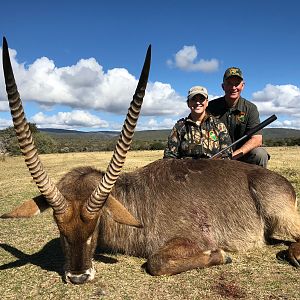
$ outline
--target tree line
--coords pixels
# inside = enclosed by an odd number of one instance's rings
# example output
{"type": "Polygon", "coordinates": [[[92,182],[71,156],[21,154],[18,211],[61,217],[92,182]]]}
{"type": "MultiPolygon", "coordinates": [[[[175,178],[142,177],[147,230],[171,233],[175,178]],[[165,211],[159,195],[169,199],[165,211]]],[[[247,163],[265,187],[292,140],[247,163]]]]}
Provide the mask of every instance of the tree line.
{"type": "MultiPolygon", "coordinates": [[[[75,137],[75,136],[68,138],[58,135],[54,137],[44,132],[40,132],[34,123],[28,123],[33,136],[35,144],[40,154],[77,152],[88,152],[109,151],[113,151],[117,141],[117,137],[101,140],[94,138],[75,137]]],[[[14,127],[9,127],[3,130],[0,130],[0,154],[17,155],[21,154],[15,132],[14,127]]],[[[131,150],[162,150],[166,147],[167,140],[151,140],[147,141],[143,140],[137,140],[133,139],[131,146],[131,150]]],[[[265,146],[291,146],[300,145],[300,138],[294,138],[291,137],[287,138],[266,139],[264,142],[265,146]]]]}
{"type": "MultiPolygon", "coordinates": [[[[79,152],[113,151],[117,141],[116,137],[109,139],[101,140],[93,138],[75,137],[66,138],[65,136],[57,136],[53,137],[46,133],[40,132],[34,123],[29,123],[29,126],[32,133],[34,142],[40,154],[58,153],[79,152]]],[[[3,130],[0,130],[0,154],[15,155],[20,155],[21,153],[18,143],[14,128],[13,127],[9,127],[3,130]]],[[[165,149],[166,141],[159,140],[147,141],[133,140],[131,147],[132,150],[160,150],[165,149]]]]}

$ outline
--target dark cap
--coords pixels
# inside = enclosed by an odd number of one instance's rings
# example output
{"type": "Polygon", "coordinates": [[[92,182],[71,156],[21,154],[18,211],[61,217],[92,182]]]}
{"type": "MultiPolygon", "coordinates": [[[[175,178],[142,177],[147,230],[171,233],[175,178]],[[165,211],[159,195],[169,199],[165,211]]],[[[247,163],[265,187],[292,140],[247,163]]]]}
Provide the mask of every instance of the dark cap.
{"type": "Polygon", "coordinates": [[[241,70],[239,68],[235,67],[231,67],[227,69],[224,74],[223,78],[223,82],[227,79],[232,76],[237,76],[241,78],[242,79],[243,79],[243,75],[241,70]]]}

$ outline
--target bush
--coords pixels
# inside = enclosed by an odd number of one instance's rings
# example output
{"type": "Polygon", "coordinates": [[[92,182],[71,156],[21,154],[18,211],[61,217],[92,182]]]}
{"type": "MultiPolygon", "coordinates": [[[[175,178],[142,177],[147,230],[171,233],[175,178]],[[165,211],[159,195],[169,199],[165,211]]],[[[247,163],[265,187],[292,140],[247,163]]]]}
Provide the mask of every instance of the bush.
{"type": "MultiPolygon", "coordinates": [[[[10,155],[20,155],[21,153],[18,142],[15,132],[14,127],[9,127],[0,131],[0,153],[7,153],[10,155]]],[[[29,123],[29,126],[33,136],[34,141],[39,153],[43,154],[48,153],[53,153],[57,152],[56,142],[48,135],[43,133],[39,132],[35,124],[29,123]]]]}
{"type": "Polygon", "coordinates": [[[36,147],[37,147],[39,153],[41,154],[56,153],[57,151],[57,146],[55,141],[48,135],[43,133],[37,132],[34,134],[33,134],[36,147]]]}
{"type": "Polygon", "coordinates": [[[166,146],[166,143],[160,142],[154,142],[150,144],[150,150],[164,150],[166,146]]]}

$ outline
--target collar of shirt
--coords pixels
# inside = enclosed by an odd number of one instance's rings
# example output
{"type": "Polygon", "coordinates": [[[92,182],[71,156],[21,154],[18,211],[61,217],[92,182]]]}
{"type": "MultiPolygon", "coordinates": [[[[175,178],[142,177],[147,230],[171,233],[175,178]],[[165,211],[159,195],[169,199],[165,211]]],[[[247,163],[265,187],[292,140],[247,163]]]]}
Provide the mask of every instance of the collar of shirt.
{"type": "Polygon", "coordinates": [[[224,103],[225,107],[229,110],[230,113],[237,112],[242,112],[245,104],[245,99],[241,97],[238,100],[235,106],[233,107],[228,107],[224,96],[224,103]]]}
{"type": "Polygon", "coordinates": [[[206,113],[206,114],[202,121],[200,125],[199,125],[194,121],[191,119],[191,114],[189,114],[185,121],[188,123],[190,123],[195,126],[199,126],[205,122],[206,122],[207,119],[210,118],[211,115],[208,113],[206,113]]]}

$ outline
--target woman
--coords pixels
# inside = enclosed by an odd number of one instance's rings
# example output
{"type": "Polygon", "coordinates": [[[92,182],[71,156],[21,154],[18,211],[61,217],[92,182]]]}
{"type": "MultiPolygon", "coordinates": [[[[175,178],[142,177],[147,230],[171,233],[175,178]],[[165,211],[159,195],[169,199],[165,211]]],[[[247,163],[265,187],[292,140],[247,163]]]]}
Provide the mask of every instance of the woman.
{"type": "MultiPolygon", "coordinates": [[[[178,120],[174,126],[168,138],[168,143],[164,153],[164,158],[180,158],[189,157],[197,159],[200,158],[209,158],[224,148],[231,144],[231,140],[225,125],[216,118],[211,115],[206,109],[208,105],[208,94],[207,89],[201,86],[194,86],[189,90],[187,98],[187,104],[190,109],[190,113],[188,117],[178,120]]],[[[224,152],[222,156],[224,158],[231,158],[232,151],[229,149],[224,152]]]]}

